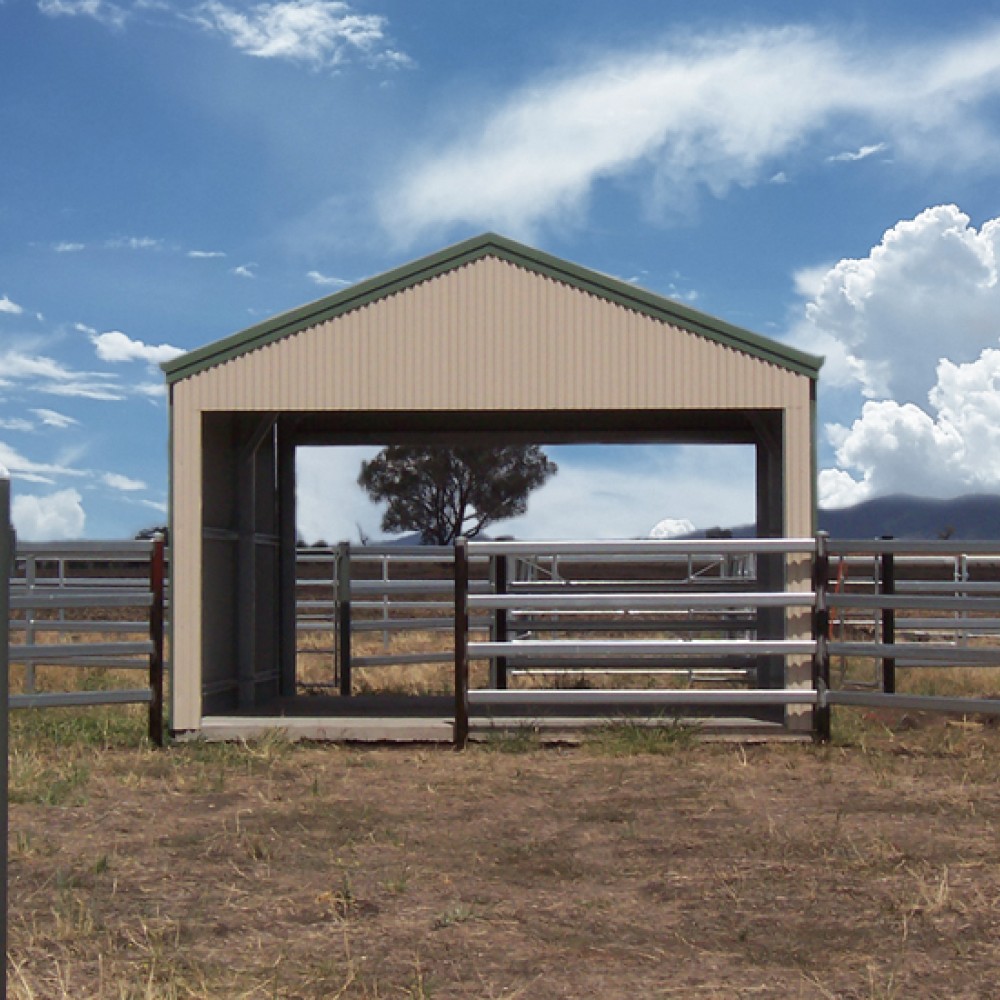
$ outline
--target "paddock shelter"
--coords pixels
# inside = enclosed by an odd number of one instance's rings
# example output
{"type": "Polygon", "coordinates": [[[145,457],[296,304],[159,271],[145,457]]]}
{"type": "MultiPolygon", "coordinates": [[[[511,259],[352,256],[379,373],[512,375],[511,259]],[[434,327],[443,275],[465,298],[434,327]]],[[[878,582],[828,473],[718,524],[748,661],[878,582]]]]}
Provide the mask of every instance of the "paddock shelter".
{"type": "Polygon", "coordinates": [[[198,732],[205,718],[264,705],[278,695],[295,692],[295,451],[297,446],[491,441],[547,443],[735,443],[756,448],[756,533],[763,537],[806,537],[815,529],[815,399],[820,360],[635,287],[491,233],[465,241],[179,357],[163,366],[169,388],[172,570],[172,728],[179,732],[198,732]]]}

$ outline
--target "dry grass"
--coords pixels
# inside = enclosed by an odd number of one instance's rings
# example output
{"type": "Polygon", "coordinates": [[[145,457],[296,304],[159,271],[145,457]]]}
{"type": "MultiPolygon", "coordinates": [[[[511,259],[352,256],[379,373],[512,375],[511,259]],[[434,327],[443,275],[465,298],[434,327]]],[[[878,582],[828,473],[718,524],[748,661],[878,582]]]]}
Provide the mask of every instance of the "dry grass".
{"type": "Polygon", "coordinates": [[[226,998],[753,997],[990,997],[1000,976],[1000,790],[994,774],[1000,731],[977,723],[900,728],[899,720],[838,710],[838,743],[829,747],[711,747],[695,744],[681,732],[649,742],[649,734],[613,726],[578,749],[541,749],[520,733],[463,753],[290,745],[277,737],[255,744],[178,746],[161,752],[144,745],[140,710],[18,713],[12,728],[10,995],[16,998],[226,998]]]}

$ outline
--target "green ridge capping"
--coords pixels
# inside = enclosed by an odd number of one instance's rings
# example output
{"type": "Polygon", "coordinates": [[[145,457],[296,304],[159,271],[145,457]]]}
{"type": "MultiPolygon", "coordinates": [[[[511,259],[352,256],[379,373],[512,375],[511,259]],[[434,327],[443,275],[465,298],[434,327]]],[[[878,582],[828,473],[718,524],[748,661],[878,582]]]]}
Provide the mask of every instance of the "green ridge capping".
{"type": "Polygon", "coordinates": [[[817,379],[823,359],[733,325],[630,284],[561,259],[493,233],[485,233],[356,284],[337,293],[283,313],[230,336],[191,351],[161,365],[169,385],[281,339],[364,306],[482,258],[493,256],[573,287],[810,378],[817,379]]]}

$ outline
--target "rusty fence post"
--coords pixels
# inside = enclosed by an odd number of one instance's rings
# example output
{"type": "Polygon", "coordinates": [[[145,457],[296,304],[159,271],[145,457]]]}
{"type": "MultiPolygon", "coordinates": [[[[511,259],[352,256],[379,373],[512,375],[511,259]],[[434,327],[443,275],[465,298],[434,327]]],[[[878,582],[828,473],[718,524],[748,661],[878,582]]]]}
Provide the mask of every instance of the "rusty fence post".
{"type": "Polygon", "coordinates": [[[341,542],[338,548],[337,571],[337,606],[339,642],[338,647],[338,667],[340,691],[342,697],[352,696],[351,658],[351,575],[350,542],[341,542]]]}
{"type": "Polygon", "coordinates": [[[469,579],[468,544],[466,538],[460,538],[455,541],[454,554],[454,659],[455,716],[453,739],[455,749],[464,749],[468,741],[469,727],[469,711],[468,700],[469,670],[467,641],[468,637],[468,601],[469,579]]]}
{"type": "Polygon", "coordinates": [[[149,683],[152,695],[149,707],[149,739],[155,745],[161,747],[165,746],[164,703],[164,601],[165,567],[165,541],[162,534],[155,534],[152,545],[149,570],[151,601],[149,616],[149,630],[152,649],[149,659],[149,683]]]}
{"type": "MultiPolygon", "coordinates": [[[[494,593],[498,595],[506,594],[508,587],[508,557],[502,554],[491,556],[491,574],[494,593]]],[[[506,609],[498,608],[494,611],[492,627],[492,636],[495,642],[506,642],[508,638],[508,613],[506,609]]],[[[497,689],[506,690],[508,682],[507,657],[498,656],[493,660],[491,674],[492,686],[497,689]]]]}
{"type": "Polygon", "coordinates": [[[825,703],[825,692],[829,690],[830,678],[830,664],[828,642],[830,619],[828,599],[830,565],[827,532],[818,532],[816,538],[816,549],[813,565],[813,589],[814,593],[813,624],[813,637],[816,647],[813,659],[812,681],[814,690],[818,692],[820,699],[814,710],[814,739],[825,743],[831,739],[831,710],[829,704],[825,703]]]}
{"type": "MultiPolygon", "coordinates": [[[[880,555],[880,595],[892,597],[895,592],[895,573],[894,554],[890,551],[883,551],[880,555]]],[[[881,613],[881,642],[886,645],[895,645],[895,608],[883,607],[881,613]]],[[[882,657],[882,685],[884,693],[896,693],[896,678],[895,674],[896,662],[894,657],[882,657]]],[[[883,536],[883,541],[891,541],[893,536],[883,536]]]]}

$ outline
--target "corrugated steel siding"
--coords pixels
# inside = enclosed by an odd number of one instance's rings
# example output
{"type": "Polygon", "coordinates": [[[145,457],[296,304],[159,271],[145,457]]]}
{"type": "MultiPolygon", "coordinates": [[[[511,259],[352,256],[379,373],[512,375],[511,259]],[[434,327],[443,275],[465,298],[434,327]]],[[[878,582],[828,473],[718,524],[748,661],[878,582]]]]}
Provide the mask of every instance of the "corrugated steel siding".
{"type": "Polygon", "coordinates": [[[202,526],[201,414],[205,411],[359,410],[780,409],[785,411],[785,533],[793,537],[812,533],[812,495],[810,379],[499,259],[485,258],[182,380],[173,385],[173,457],[174,579],[182,584],[174,588],[174,728],[199,729],[201,716],[202,526]]]}
{"type": "Polygon", "coordinates": [[[193,386],[199,408],[210,410],[445,409],[730,408],[787,406],[803,376],[494,258],[486,258],[224,363],[177,384],[193,386]]]}

